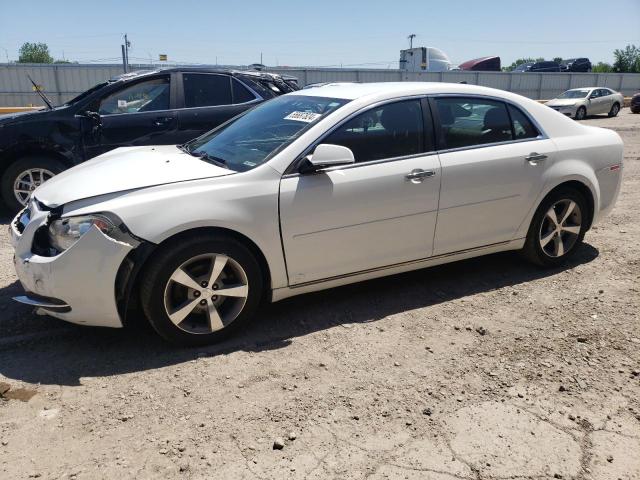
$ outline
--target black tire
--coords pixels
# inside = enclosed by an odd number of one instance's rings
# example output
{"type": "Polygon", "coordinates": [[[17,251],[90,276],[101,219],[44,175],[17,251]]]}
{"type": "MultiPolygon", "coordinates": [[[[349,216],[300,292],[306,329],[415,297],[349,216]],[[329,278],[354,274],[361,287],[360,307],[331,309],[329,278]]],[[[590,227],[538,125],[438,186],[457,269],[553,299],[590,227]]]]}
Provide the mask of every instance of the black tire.
{"type": "MultiPolygon", "coordinates": [[[[244,244],[229,236],[197,234],[192,236],[178,238],[163,245],[149,260],[149,267],[143,272],[140,288],[140,296],[142,308],[148,321],[158,334],[170,343],[181,346],[197,346],[210,344],[223,340],[250,321],[261,302],[264,292],[263,273],[255,256],[244,244]],[[245,302],[237,316],[220,330],[200,333],[190,332],[172,322],[165,306],[165,296],[172,274],[184,264],[200,256],[210,254],[225,255],[238,264],[246,274],[248,293],[245,302]]],[[[201,319],[197,311],[188,316],[180,325],[187,321],[189,325],[201,319]]],[[[204,323],[207,319],[203,311],[201,318],[204,323]]],[[[224,303],[219,307],[224,308],[224,303]]]]}
{"type": "Polygon", "coordinates": [[[582,120],[586,118],[586,108],[583,106],[582,106],[578,108],[575,115],[575,120],[582,120]]]}
{"type": "Polygon", "coordinates": [[[55,159],[49,157],[37,155],[30,155],[21,158],[10,165],[5,171],[0,181],[1,195],[5,204],[12,212],[16,212],[25,206],[18,200],[14,191],[14,185],[23,172],[30,170],[45,170],[55,175],[65,170],[65,165],[61,162],[55,159]]]}
{"type": "Polygon", "coordinates": [[[613,117],[617,116],[620,110],[620,106],[617,102],[612,105],[611,109],[608,113],[608,117],[613,117]]]}
{"type": "Polygon", "coordinates": [[[631,108],[631,113],[636,114],[640,113],[640,107],[638,108],[631,108]]]}
{"type": "MultiPolygon", "coordinates": [[[[528,260],[540,266],[547,267],[556,267],[566,262],[575,252],[583,240],[592,213],[586,200],[580,192],[572,188],[567,187],[556,190],[547,196],[541,203],[533,217],[522,252],[528,260]],[[542,230],[548,220],[545,220],[546,214],[555,205],[564,201],[573,201],[579,207],[579,211],[581,216],[579,233],[573,238],[567,239],[573,241],[570,247],[560,256],[550,256],[541,245],[542,230]]],[[[565,233],[565,238],[570,234],[565,233]]],[[[562,235],[559,240],[562,241],[562,235]]]]}

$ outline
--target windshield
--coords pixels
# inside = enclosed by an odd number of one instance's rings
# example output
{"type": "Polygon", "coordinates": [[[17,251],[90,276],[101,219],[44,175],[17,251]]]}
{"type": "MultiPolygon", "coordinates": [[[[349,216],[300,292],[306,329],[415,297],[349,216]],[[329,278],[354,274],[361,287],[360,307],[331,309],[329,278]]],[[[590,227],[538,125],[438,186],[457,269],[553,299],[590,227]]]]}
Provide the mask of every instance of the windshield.
{"type": "Polygon", "coordinates": [[[285,146],[290,143],[312,125],[349,101],[344,99],[293,95],[279,97],[264,103],[226,124],[186,144],[184,149],[191,154],[216,163],[221,163],[230,169],[236,171],[244,171],[249,170],[263,163],[285,146]]]}
{"type": "Polygon", "coordinates": [[[570,90],[566,91],[556,98],[561,99],[567,99],[584,98],[588,95],[589,91],[588,89],[582,89],[578,90],[570,90]]]}
{"type": "Polygon", "coordinates": [[[104,82],[96,85],[92,87],[86,91],[73,98],[65,103],[64,105],[71,105],[83,99],[91,94],[96,91],[102,88],[108,84],[108,82],[104,82]]]}

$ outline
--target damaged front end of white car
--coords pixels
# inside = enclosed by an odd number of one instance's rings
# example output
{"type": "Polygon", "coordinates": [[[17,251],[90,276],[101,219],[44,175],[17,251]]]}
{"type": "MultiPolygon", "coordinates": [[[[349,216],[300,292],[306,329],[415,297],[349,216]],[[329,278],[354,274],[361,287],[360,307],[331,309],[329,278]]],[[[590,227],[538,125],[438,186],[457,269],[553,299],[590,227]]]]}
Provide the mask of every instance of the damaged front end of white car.
{"type": "Polygon", "coordinates": [[[10,227],[11,240],[15,250],[14,262],[17,275],[25,291],[24,295],[13,298],[18,302],[36,307],[41,312],[73,323],[96,326],[117,327],[123,326],[117,303],[117,296],[104,293],[114,291],[114,280],[125,257],[142,242],[131,234],[120,220],[112,214],[101,214],[78,216],[64,216],[61,208],[51,209],[32,198],[27,207],[15,217],[10,227]]]}

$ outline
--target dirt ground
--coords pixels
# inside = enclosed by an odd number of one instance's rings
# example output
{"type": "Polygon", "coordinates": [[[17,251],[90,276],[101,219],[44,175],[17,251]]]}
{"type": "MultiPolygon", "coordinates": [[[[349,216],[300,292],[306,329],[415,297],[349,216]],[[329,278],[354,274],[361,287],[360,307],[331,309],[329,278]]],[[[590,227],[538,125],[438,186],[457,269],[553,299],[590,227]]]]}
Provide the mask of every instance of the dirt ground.
{"type": "Polygon", "coordinates": [[[291,299],[265,308],[255,323],[236,338],[218,346],[186,350],[171,349],[148,330],[125,331],[78,327],[37,315],[9,299],[21,291],[14,275],[5,224],[0,231],[0,472],[3,478],[84,479],[102,478],[269,479],[273,478],[346,479],[522,479],[527,478],[640,479],[640,117],[624,109],[618,118],[590,118],[584,123],[616,129],[625,141],[625,170],[621,195],[612,214],[588,233],[576,259],[567,267],[547,272],[530,266],[513,253],[485,257],[291,299]],[[284,448],[273,449],[277,439],[284,448]]]}

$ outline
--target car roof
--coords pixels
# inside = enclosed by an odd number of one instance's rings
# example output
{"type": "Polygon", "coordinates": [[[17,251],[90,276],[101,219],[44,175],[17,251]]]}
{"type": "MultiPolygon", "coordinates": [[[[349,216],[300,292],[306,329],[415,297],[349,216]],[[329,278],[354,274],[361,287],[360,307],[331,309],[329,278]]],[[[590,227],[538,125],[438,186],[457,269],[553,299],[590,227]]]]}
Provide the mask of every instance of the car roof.
{"type": "Polygon", "coordinates": [[[329,83],[295,92],[288,95],[296,95],[313,96],[353,100],[364,97],[373,96],[384,98],[394,98],[398,96],[432,94],[466,94],[487,95],[503,97],[511,94],[505,91],[473,85],[456,83],[430,82],[379,82],[377,83],[329,83]]]}
{"type": "MultiPolygon", "coordinates": [[[[194,66],[192,67],[172,67],[149,70],[142,70],[125,73],[112,77],[111,81],[126,80],[162,73],[184,72],[193,73],[214,73],[230,75],[243,75],[261,78],[277,77],[281,77],[280,75],[266,71],[242,70],[208,67],[194,66]]],[[[291,76],[284,76],[283,78],[288,78],[291,76]]]]}

